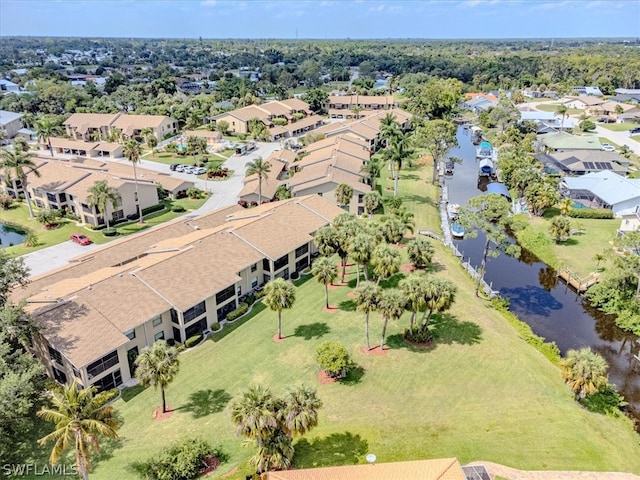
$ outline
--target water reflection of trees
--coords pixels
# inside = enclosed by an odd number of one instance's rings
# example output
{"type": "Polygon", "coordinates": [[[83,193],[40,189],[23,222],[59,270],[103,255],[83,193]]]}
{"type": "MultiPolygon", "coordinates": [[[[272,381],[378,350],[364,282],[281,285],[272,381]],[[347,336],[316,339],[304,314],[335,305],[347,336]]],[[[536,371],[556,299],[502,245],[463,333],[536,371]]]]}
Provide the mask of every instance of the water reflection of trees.
{"type": "Polygon", "coordinates": [[[562,309],[563,305],[552,296],[550,292],[536,285],[526,285],[521,287],[501,289],[501,293],[509,299],[511,310],[515,312],[523,312],[544,317],[550,316],[552,311],[562,309]]]}
{"type": "Polygon", "coordinates": [[[546,291],[550,291],[557,286],[558,282],[557,270],[547,266],[539,269],[538,275],[539,283],[546,291]]]}

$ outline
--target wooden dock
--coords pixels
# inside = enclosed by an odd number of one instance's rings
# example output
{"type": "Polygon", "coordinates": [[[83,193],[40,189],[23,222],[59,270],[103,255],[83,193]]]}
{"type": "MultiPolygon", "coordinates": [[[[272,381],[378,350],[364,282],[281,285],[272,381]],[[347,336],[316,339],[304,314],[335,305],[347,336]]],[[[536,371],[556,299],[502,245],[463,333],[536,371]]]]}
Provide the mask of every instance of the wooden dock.
{"type": "Polygon", "coordinates": [[[567,270],[563,269],[558,271],[558,276],[563,282],[574,290],[578,293],[582,293],[586,292],[589,288],[599,282],[599,277],[596,273],[592,273],[584,279],[581,278],[567,270]]]}

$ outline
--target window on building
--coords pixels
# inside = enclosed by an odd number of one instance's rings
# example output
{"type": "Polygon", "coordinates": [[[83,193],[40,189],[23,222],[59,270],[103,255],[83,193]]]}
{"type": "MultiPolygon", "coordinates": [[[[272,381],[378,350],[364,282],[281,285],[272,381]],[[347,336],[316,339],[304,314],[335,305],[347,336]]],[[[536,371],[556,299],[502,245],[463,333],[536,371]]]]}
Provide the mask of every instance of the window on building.
{"type": "Polygon", "coordinates": [[[154,336],[155,341],[162,340],[165,338],[165,334],[164,331],[163,331],[156,333],[154,336]]]}
{"type": "Polygon", "coordinates": [[[49,193],[47,193],[47,199],[50,203],[51,202],[57,203],[58,200],[55,194],[49,193]]]}
{"type": "Polygon", "coordinates": [[[364,198],[364,195],[363,194],[359,194],[358,197],[358,203],[362,203],[364,198]]]}
{"type": "Polygon", "coordinates": [[[183,312],[183,317],[185,325],[186,324],[205,313],[206,313],[206,306],[204,301],[203,301],[183,312]]]}
{"type": "Polygon", "coordinates": [[[162,317],[158,317],[154,318],[152,323],[154,328],[162,324],[162,317]]]}
{"type": "Polygon", "coordinates": [[[51,359],[52,360],[56,362],[60,365],[63,365],[63,361],[61,353],[52,347],[50,345],[48,348],[49,355],[51,359]]]}
{"type": "Polygon", "coordinates": [[[87,204],[83,203],[81,204],[83,211],[83,212],[91,214],[95,213],[93,211],[87,204]]]}
{"type": "Polygon", "coordinates": [[[221,291],[216,294],[216,304],[220,305],[229,299],[235,296],[236,288],[235,290],[235,285],[232,285],[228,287],[221,291]]]}
{"type": "Polygon", "coordinates": [[[177,313],[175,309],[170,309],[170,314],[172,322],[176,324],[179,324],[179,321],[177,313]]]}
{"type": "Polygon", "coordinates": [[[113,351],[96,361],[90,364],[87,368],[87,372],[90,379],[98,375],[112,367],[118,364],[119,361],[117,351],[113,351]]]}
{"type": "Polygon", "coordinates": [[[296,271],[299,272],[305,269],[309,264],[309,257],[307,256],[303,258],[296,262],[296,271]]]}
{"type": "Polygon", "coordinates": [[[81,379],[81,372],[76,367],[72,365],[72,367],[73,373],[76,378],[81,379]]]}
{"type": "Polygon", "coordinates": [[[265,258],[264,260],[263,258],[263,270],[267,272],[268,272],[271,270],[270,267],[270,263],[269,259],[265,258]]]}
{"type": "Polygon", "coordinates": [[[307,243],[299,247],[295,250],[295,257],[297,258],[307,253],[309,249],[309,245],[307,243]]]}
{"type": "Polygon", "coordinates": [[[117,387],[122,384],[122,380],[121,373],[120,369],[108,374],[104,377],[92,384],[94,386],[98,389],[98,392],[109,390],[117,387]]]}
{"type": "Polygon", "coordinates": [[[118,210],[114,212],[113,213],[113,220],[116,221],[122,220],[124,218],[124,214],[123,210],[118,210]]]}
{"type": "Polygon", "coordinates": [[[125,334],[129,340],[132,340],[136,338],[136,335],[135,330],[131,330],[125,333],[125,334]]]}
{"type": "Polygon", "coordinates": [[[288,254],[277,259],[274,263],[274,271],[277,271],[282,268],[288,264],[288,254]]]}
{"type": "Polygon", "coordinates": [[[57,368],[53,367],[53,374],[56,381],[63,384],[67,382],[67,377],[65,373],[61,370],[57,368]]]}
{"type": "Polygon", "coordinates": [[[256,263],[252,265],[251,268],[251,272],[255,272],[257,269],[257,263],[256,263]]]}
{"type": "Polygon", "coordinates": [[[66,202],[66,194],[64,193],[60,193],[59,196],[59,201],[62,202],[66,202]]]}
{"type": "Polygon", "coordinates": [[[251,282],[251,288],[253,289],[257,287],[258,285],[258,281],[257,277],[254,277],[251,282]]]}

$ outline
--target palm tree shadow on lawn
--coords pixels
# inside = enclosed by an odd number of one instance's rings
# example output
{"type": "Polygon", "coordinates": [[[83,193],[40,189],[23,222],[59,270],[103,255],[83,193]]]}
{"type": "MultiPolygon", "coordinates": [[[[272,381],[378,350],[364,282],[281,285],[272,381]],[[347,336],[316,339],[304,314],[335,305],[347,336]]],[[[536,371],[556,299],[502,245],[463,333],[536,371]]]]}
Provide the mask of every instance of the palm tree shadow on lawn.
{"type": "Polygon", "coordinates": [[[193,393],[189,396],[190,403],[186,404],[175,410],[183,410],[191,412],[194,418],[201,418],[211,414],[222,412],[231,399],[231,395],[222,389],[215,390],[208,389],[204,390],[200,390],[193,393]]]}
{"type": "Polygon", "coordinates": [[[339,303],[338,308],[343,311],[352,312],[356,311],[357,305],[356,307],[356,303],[352,300],[346,300],[339,303]]]}
{"type": "Polygon", "coordinates": [[[305,340],[311,340],[314,338],[320,338],[327,334],[331,331],[329,326],[323,322],[315,322],[315,323],[304,325],[300,325],[295,328],[293,336],[297,337],[301,337],[305,340]]]}
{"type": "Polygon", "coordinates": [[[295,452],[293,463],[296,468],[308,468],[357,464],[360,458],[368,452],[368,442],[360,437],[349,432],[343,433],[335,433],[323,438],[316,438],[311,441],[304,438],[300,439],[295,445],[295,452]]]}
{"type": "Polygon", "coordinates": [[[440,344],[452,344],[471,345],[479,343],[482,339],[482,330],[480,326],[470,321],[460,321],[450,314],[434,314],[431,319],[431,323],[433,335],[433,342],[427,346],[418,346],[408,343],[404,338],[402,334],[396,334],[388,337],[386,343],[387,347],[391,349],[406,349],[413,352],[427,353],[432,351],[440,344]]]}

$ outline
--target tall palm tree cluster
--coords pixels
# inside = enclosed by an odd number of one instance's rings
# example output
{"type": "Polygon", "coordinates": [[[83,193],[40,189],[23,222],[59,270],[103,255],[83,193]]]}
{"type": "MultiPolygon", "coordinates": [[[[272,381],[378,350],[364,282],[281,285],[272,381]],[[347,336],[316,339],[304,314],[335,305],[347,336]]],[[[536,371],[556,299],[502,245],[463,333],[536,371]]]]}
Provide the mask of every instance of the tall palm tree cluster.
{"type": "Polygon", "coordinates": [[[245,437],[248,444],[256,447],[256,452],[249,460],[259,473],[290,468],[294,454],[293,438],[307,433],[318,424],[318,410],[322,407],[322,403],[312,388],[302,385],[288,389],[282,397],[277,397],[266,387],[259,385],[250,388],[231,403],[231,419],[236,428],[236,435],[245,437]]]}
{"type": "MultiPolygon", "coordinates": [[[[331,257],[337,254],[341,260],[341,280],[344,284],[347,258],[353,260],[357,267],[355,298],[356,307],[365,314],[365,334],[367,349],[371,349],[369,330],[369,317],[371,312],[378,311],[383,320],[380,348],[384,348],[388,321],[398,321],[406,309],[412,312],[408,336],[424,336],[430,331],[429,320],[434,312],[440,312],[450,308],[455,300],[456,287],[449,281],[420,273],[411,274],[400,282],[399,288],[382,288],[381,283],[400,271],[400,255],[397,248],[391,245],[402,240],[405,231],[411,224],[411,217],[402,215],[384,219],[382,223],[358,218],[348,214],[337,216],[333,224],[322,228],[316,232],[315,241],[322,256],[314,261],[312,273],[325,287],[325,308],[329,308],[328,288],[338,277],[337,267],[331,257]],[[415,320],[419,311],[424,313],[419,323],[415,320]],[[364,275],[365,282],[361,283],[361,269],[364,275]],[[375,282],[369,280],[372,273],[375,277],[375,282]]],[[[434,249],[426,239],[417,238],[410,241],[407,247],[410,258],[416,268],[425,268],[432,260],[434,249]]],[[[398,213],[404,212],[399,208],[398,213]]]]}

